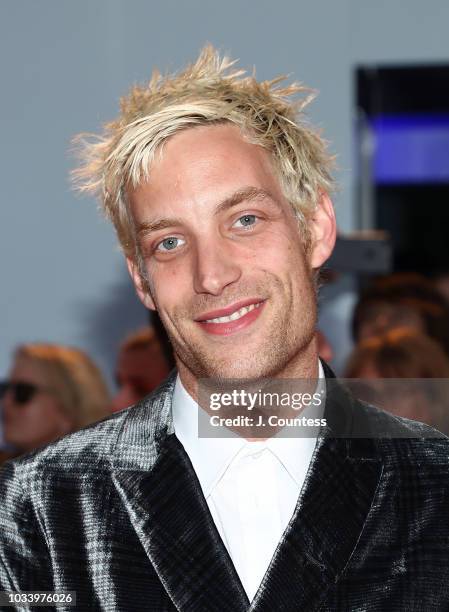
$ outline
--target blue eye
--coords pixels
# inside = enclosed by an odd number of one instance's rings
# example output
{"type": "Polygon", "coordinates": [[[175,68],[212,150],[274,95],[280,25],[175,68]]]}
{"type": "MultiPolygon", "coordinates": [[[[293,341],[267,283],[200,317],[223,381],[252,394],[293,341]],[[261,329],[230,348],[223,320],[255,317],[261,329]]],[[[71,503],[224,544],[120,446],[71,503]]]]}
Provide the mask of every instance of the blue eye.
{"type": "Polygon", "coordinates": [[[255,224],[257,218],[256,215],[250,214],[242,216],[238,219],[236,223],[241,223],[241,227],[247,227],[251,226],[255,224]]]}
{"type": "Polygon", "coordinates": [[[160,242],[157,246],[157,250],[164,251],[170,251],[175,249],[183,243],[182,239],[180,239],[176,237],[168,237],[160,242]]]}

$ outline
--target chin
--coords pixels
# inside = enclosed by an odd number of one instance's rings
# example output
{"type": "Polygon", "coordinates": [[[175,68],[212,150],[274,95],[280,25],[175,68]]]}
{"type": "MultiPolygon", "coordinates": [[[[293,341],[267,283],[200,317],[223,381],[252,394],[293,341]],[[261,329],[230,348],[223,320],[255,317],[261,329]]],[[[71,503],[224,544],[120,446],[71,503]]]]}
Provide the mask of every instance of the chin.
{"type": "MultiPolygon", "coordinates": [[[[241,355],[233,359],[231,355],[224,359],[215,360],[211,358],[205,367],[205,377],[222,380],[229,379],[258,379],[273,376],[282,366],[281,361],[272,359],[256,359],[253,354],[241,355]]],[[[274,358],[274,355],[269,356],[274,358]]]]}

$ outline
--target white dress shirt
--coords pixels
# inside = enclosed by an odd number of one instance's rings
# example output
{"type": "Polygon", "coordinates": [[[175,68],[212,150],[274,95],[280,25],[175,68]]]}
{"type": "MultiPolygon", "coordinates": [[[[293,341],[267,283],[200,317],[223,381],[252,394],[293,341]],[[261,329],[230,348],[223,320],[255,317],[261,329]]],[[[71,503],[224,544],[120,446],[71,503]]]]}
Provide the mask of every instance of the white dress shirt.
{"type": "MultiPolygon", "coordinates": [[[[185,389],[178,376],[175,387],[172,408],[175,433],[190,458],[217,529],[227,549],[250,601],[253,599],[293,513],[312,457],[316,442],[316,437],[275,437],[262,441],[248,441],[238,436],[227,438],[198,438],[198,406],[185,389]]],[[[324,401],[321,406],[313,408],[313,418],[321,418],[324,410],[324,401]]],[[[319,378],[324,386],[324,372],[319,362],[319,378]]]]}

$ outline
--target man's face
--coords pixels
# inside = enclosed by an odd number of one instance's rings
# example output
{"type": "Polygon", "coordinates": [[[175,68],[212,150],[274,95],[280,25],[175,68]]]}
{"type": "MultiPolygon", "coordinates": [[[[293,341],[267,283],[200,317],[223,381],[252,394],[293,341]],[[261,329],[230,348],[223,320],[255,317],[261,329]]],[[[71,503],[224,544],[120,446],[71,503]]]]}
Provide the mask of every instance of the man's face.
{"type": "Polygon", "coordinates": [[[197,377],[246,378],[274,376],[284,373],[300,374],[294,366],[315,350],[313,340],[316,315],[316,302],[312,268],[322,264],[321,254],[312,250],[309,258],[305,255],[298,223],[273,171],[269,154],[261,148],[245,141],[236,126],[223,125],[185,130],[166,142],[162,156],[155,161],[150,172],[150,180],[129,193],[132,213],[135,221],[150,292],[144,290],[133,261],[128,262],[141,299],[148,307],[157,309],[173,345],[182,379],[186,385],[197,377]]]}

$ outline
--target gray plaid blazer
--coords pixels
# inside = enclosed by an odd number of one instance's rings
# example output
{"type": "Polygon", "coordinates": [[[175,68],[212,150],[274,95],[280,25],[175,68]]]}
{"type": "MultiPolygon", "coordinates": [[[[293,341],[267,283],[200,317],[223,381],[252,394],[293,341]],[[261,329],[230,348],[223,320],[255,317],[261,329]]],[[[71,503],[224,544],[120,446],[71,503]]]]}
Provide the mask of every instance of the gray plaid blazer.
{"type": "Polygon", "coordinates": [[[157,392],[132,408],[64,438],[31,455],[6,463],[0,474],[0,591],[65,590],[77,591],[77,609],[129,612],[190,611],[220,612],[331,611],[449,611],[449,551],[448,438],[427,439],[433,430],[414,422],[397,419],[352,399],[342,387],[328,395],[325,415],[329,423],[324,437],[319,439],[294,514],[280,542],[255,598],[250,604],[235,569],[217,531],[188,456],[174,434],[171,413],[174,374],[157,392]],[[398,437],[351,438],[354,428],[367,431],[396,430],[398,437]]]}

